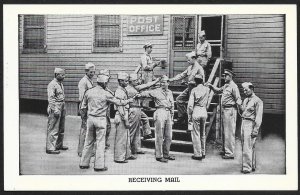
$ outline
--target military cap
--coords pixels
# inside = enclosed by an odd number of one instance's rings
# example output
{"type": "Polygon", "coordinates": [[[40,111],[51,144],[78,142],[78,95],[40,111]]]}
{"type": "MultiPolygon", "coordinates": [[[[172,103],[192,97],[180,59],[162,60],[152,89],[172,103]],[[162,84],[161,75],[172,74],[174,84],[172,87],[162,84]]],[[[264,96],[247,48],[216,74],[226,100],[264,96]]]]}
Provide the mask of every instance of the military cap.
{"type": "Polygon", "coordinates": [[[103,82],[101,83],[108,82],[109,78],[110,77],[102,74],[99,74],[97,77],[97,82],[103,82]]]}
{"type": "Polygon", "coordinates": [[[231,76],[235,76],[235,73],[232,71],[228,69],[225,69],[224,72],[225,76],[226,74],[231,76]]]}
{"type": "Polygon", "coordinates": [[[117,78],[123,80],[128,80],[129,77],[130,76],[126,73],[121,72],[117,74],[117,78]]]}
{"type": "Polygon", "coordinates": [[[202,74],[196,74],[194,78],[200,79],[204,79],[203,78],[202,74]]]}
{"type": "Polygon", "coordinates": [[[57,68],[57,66],[54,70],[54,73],[64,74],[65,72],[65,70],[61,68],[57,68]]]}
{"type": "Polygon", "coordinates": [[[206,36],[206,34],[204,30],[199,32],[199,37],[206,36]]]}
{"type": "Polygon", "coordinates": [[[152,44],[149,42],[148,42],[142,47],[145,48],[152,47],[152,44]]]}
{"type": "Polygon", "coordinates": [[[95,70],[95,65],[94,64],[89,62],[90,63],[85,64],[85,69],[87,70],[91,69],[95,70]]]}
{"type": "Polygon", "coordinates": [[[186,54],[186,57],[196,57],[197,56],[195,52],[196,51],[192,51],[192,52],[186,54]]]}
{"type": "Polygon", "coordinates": [[[168,76],[164,75],[162,76],[160,81],[162,82],[165,81],[169,81],[169,80],[168,76]]]}
{"type": "Polygon", "coordinates": [[[243,84],[242,82],[242,87],[245,88],[250,86],[254,87],[252,83],[250,82],[244,82],[243,84]]]}
{"type": "Polygon", "coordinates": [[[108,69],[104,69],[99,71],[99,75],[105,75],[109,77],[110,77],[110,73],[108,69]]]}
{"type": "Polygon", "coordinates": [[[132,81],[137,80],[138,79],[138,75],[134,73],[129,75],[129,80],[132,81]]]}

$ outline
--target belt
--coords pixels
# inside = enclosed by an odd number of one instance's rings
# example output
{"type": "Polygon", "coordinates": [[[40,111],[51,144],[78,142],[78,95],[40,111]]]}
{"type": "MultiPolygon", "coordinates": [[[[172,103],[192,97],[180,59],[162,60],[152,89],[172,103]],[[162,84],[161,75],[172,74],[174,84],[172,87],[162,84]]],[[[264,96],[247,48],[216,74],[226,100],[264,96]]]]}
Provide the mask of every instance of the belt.
{"type": "Polygon", "coordinates": [[[227,108],[236,107],[236,105],[222,105],[223,108],[227,108]]]}
{"type": "Polygon", "coordinates": [[[141,108],[141,106],[135,105],[130,105],[130,108],[141,108]]]}
{"type": "Polygon", "coordinates": [[[163,107],[156,107],[156,109],[165,109],[167,111],[171,111],[171,108],[163,107]]]}
{"type": "Polygon", "coordinates": [[[243,120],[248,120],[254,122],[254,120],[250,118],[248,118],[242,117],[243,120]]]}
{"type": "Polygon", "coordinates": [[[194,106],[201,107],[206,107],[201,105],[196,105],[194,106]]]}

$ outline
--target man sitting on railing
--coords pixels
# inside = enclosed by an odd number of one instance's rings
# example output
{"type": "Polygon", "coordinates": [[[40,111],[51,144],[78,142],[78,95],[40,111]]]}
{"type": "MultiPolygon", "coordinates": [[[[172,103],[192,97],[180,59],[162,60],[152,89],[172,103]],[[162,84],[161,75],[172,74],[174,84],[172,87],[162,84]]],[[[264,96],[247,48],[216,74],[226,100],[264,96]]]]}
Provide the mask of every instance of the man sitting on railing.
{"type": "Polygon", "coordinates": [[[178,119],[177,123],[180,124],[186,124],[187,122],[187,112],[186,105],[189,99],[189,96],[192,89],[196,86],[195,83],[194,79],[195,75],[199,74],[202,75],[202,78],[205,78],[205,74],[203,69],[201,65],[197,62],[196,54],[194,51],[187,54],[186,55],[187,61],[190,65],[185,71],[181,73],[170,79],[168,80],[171,82],[183,79],[187,77],[188,79],[188,88],[183,91],[176,99],[177,106],[178,112],[178,119]]]}

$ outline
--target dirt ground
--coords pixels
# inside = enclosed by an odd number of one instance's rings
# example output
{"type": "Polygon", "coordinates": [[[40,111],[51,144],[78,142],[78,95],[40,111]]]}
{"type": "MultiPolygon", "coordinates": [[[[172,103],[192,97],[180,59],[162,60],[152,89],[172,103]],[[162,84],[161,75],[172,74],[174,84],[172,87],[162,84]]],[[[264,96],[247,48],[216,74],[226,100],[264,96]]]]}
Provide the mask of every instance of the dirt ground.
{"type": "MultiPolygon", "coordinates": [[[[79,162],[80,158],[77,155],[77,149],[79,130],[81,121],[79,117],[75,116],[66,116],[65,139],[64,144],[69,147],[69,150],[63,151],[58,155],[50,155],[45,153],[47,116],[39,114],[23,113],[20,116],[20,174],[29,175],[90,175],[94,174],[121,175],[198,175],[219,174],[217,175],[232,174],[240,174],[241,166],[241,144],[238,139],[236,143],[236,156],[234,160],[223,160],[219,154],[219,149],[208,143],[207,150],[206,159],[199,161],[191,160],[192,153],[186,153],[170,152],[176,156],[176,160],[165,163],[157,162],[154,157],[154,149],[148,149],[144,148],[146,154],[138,156],[137,160],[130,161],[126,164],[118,164],[113,162],[113,140],[115,129],[113,124],[110,138],[110,143],[112,147],[106,152],[106,165],[109,171],[103,172],[94,172],[93,167],[93,157],[91,161],[91,168],[86,170],[79,169],[79,162]]],[[[257,170],[253,174],[285,174],[285,141],[281,138],[275,135],[270,134],[257,142],[257,170]]]]}

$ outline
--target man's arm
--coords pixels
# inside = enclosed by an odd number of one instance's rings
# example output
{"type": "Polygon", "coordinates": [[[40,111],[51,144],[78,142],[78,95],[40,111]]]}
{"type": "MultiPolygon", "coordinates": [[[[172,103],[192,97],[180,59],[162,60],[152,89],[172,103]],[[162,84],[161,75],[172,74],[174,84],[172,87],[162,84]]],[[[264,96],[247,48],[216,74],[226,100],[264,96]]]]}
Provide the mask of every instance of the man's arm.
{"type": "Polygon", "coordinates": [[[146,89],[154,85],[158,82],[159,82],[161,78],[157,78],[155,81],[149,82],[145,84],[143,84],[136,86],[135,87],[136,90],[140,91],[144,89],[146,89]]]}
{"type": "Polygon", "coordinates": [[[216,93],[222,93],[223,91],[223,87],[219,88],[215,86],[213,86],[210,82],[209,84],[208,82],[204,85],[207,86],[211,89],[216,93]]]}
{"type": "Polygon", "coordinates": [[[207,59],[209,60],[212,56],[211,45],[208,43],[206,55],[207,55],[207,59]]]}
{"type": "Polygon", "coordinates": [[[187,75],[188,69],[185,70],[185,71],[181,73],[170,79],[168,80],[171,82],[179,80],[184,78],[188,76],[187,75]]]}
{"type": "Polygon", "coordinates": [[[141,56],[141,66],[142,66],[144,70],[151,71],[159,64],[155,62],[153,62],[150,64],[148,64],[147,57],[148,56],[145,55],[141,56]]]}
{"type": "Polygon", "coordinates": [[[252,137],[257,137],[260,126],[261,126],[263,114],[263,103],[260,99],[256,104],[255,111],[256,109],[256,113],[255,124],[253,130],[251,134],[252,137]]]}
{"type": "Polygon", "coordinates": [[[232,94],[235,100],[237,105],[241,105],[242,103],[242,102],[239,90],[237,86],[233,88],[232,94]]]}
{"type": "Polygon", "coordinates": [[[187,108],[189,122],[191,122],[192,116],[194,105],[194,100],[195,102],[194,96],[194,92],[196,91],[192,90],[190,94],[190,95],[187,108]]]}

